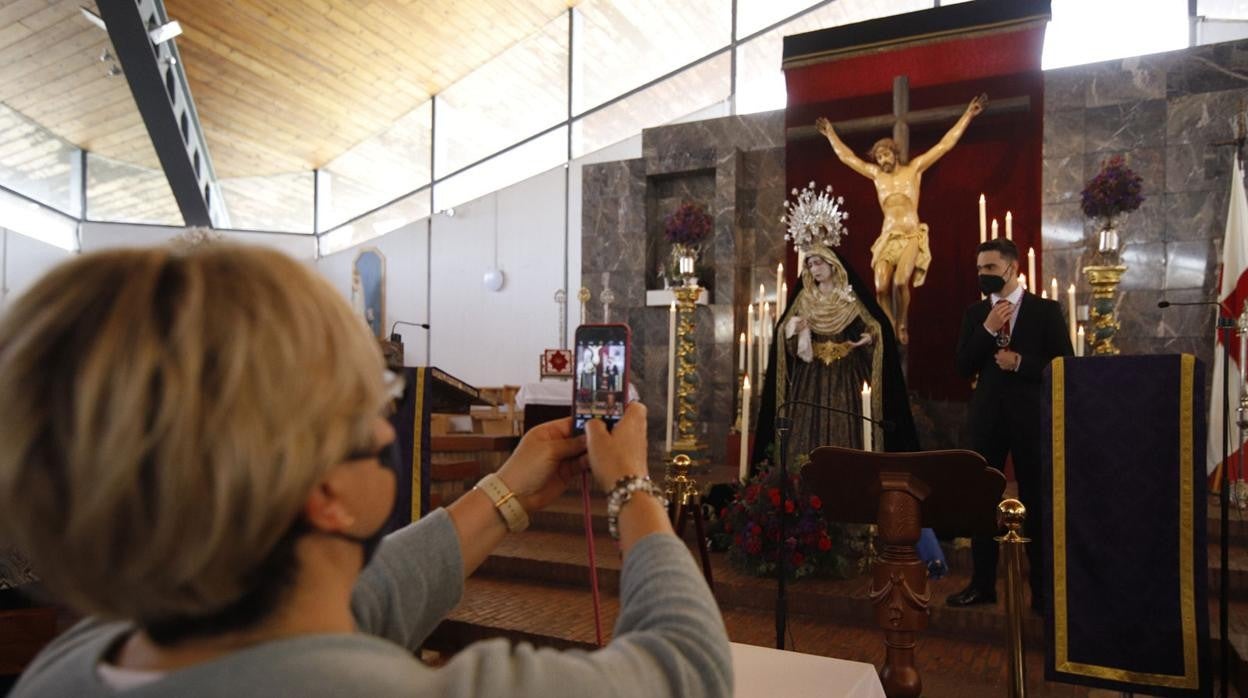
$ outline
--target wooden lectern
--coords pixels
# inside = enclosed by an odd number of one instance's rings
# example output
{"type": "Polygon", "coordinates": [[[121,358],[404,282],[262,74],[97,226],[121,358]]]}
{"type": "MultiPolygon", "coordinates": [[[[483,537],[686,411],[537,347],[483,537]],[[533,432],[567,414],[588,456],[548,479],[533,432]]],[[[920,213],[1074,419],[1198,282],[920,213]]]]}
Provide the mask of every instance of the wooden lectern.
{"type": "Polygon", "coordinates": [[[870,595],[878,625],[885,631],[886,659],[879,672],[887,696],[921,696],[922,682],[913,658],[916,636],[927,625],[930,596],[926,569],[915,549],[922,527],[930,527],[955,536],[992,535],[998,531],[997,506],[1005,486],[1005,476],[988,466],[978,453],[962,450],[903,453],[876,453],[836,447],[815,448],[801,475],[806,488],[823,500],[825,517],[831,521],[877,525],[880,555],[873,565],[870,595]]]}
{"type": "Polygon", "coordinates": [[[432,413],[468,413],[472,405],[492,405],[493,403],[481,397],[479,390],[435,367],[406,367],[401,370],[406,382],[403,395],[396,401],[395,411],[389,418],[396,431],[396,456],[397,481],[395,506],[385,530],[394,531],[419,518],[429,511],[431,446],[430,435],[430,417],[432,413]]]}

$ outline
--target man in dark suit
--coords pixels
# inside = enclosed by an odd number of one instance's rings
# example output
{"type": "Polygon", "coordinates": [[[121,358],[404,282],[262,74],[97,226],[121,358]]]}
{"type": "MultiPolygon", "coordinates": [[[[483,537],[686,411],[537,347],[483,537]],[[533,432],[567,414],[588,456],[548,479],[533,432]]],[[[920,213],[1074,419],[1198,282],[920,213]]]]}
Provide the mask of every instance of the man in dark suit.
{"type": "MultiPolygon", "coordinates": [[[[1007,454],[1012,455],[1020,499],[1028,511],[1025,534],[1033,541],[1027,545],[1033,609],[1043,612],[1043,572],[1042,515],[1048,499],[1041,486],[1041,425],[1044,407],[1043,372],[1053,358],[1074,354],[1059,302],[1028,294],[1019,283],[1019,251],[1011,240],[995,239],[980,244],[976,251],[979,286],[988,297],[968,307],[964,313],[956,359],[958,372],[977,381],[970,407],[971,447],[985,457],[990,466],[1003,471],[1007,454]]],[[[946,600],[951,607],[996,602],[998,545],[990,536],[973,538],[974,573],[970,585],[946,600]]]]}

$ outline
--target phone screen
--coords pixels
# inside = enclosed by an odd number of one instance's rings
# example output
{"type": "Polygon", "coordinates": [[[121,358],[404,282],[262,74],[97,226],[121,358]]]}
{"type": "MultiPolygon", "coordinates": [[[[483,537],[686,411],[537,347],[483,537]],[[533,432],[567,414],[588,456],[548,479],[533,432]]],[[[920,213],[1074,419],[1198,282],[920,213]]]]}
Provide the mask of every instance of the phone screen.
{"type": "Polygon", "coordinates": [[[627,396],[630,334],[627,325],[589,325],[579,327],[576,332],[573,410],[574,428],[578,433],[583,431],[586,422],[595,418],[603,419],[609,430],[622,416],[627,396]]]}

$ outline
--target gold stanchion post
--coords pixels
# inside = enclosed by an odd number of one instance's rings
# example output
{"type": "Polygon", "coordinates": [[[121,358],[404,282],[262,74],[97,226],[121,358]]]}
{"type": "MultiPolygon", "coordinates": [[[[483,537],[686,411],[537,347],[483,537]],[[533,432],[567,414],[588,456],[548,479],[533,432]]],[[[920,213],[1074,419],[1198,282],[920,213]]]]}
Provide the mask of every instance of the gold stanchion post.
{"type": "Polygon", "coordinates": [[[1026,518],[1026,509],[1018,499],[1007,498],[998,505],[998,522],[1007,529],[1006,535],[994,538],[999,542],[1006,563],[1007,577],[1006,591],[1007,635],[1009,655],[1009,684],[1008,697],[1013,698],[1026,698],[1026,684],[1025,650],[1023,636],[1023,596],[1021,564],[1025,545],[1030,539],[1021,536],[1019,532],[1026,518]]]}

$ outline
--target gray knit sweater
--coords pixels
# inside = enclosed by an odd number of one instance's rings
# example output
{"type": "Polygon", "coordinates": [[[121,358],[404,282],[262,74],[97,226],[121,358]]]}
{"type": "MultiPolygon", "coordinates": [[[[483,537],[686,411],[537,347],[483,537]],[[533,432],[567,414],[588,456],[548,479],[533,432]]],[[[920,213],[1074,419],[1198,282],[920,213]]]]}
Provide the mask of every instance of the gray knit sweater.
{"type": "Polygon", "coordinates": [[[116,695],[197,698],[203,696],[405,696],[531,696],[535,698],[570,696],[731,696],[732,672],[728,639],[715,602],[684,545],[671,535],[651,535],[635,544],[622,569],[620,612],[611,644],[597,652],[544,650],[499,639],[472,644],[440,669],[428,669],[411,655],[463,594],[462,561],[457,536],[446,512],[440,509],[386,538],[374,560],[358,579],[352,602],[361,633],[305,636],[266,643],[171,673],[154,683],[118,695],[99,680],[96,667],[111,646],[133,629],[129,624],[85,620],[57,639],[37,657],[14,689],[11,697],[45,696],[93,698],[116,695]]]}

